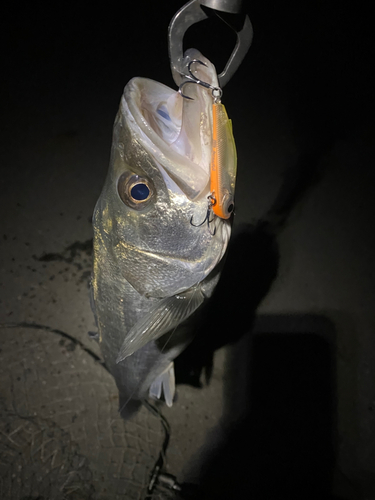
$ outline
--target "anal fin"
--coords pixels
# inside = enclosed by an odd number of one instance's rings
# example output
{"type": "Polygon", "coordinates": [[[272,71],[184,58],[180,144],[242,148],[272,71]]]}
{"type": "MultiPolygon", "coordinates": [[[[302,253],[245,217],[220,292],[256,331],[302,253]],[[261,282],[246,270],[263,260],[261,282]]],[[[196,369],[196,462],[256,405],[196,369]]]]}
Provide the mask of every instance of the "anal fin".
{"type": "Polygon", "coordinates": [[[163,392],[165,401],[168,407],[172,406],[175,393],[175,382],[174,363],[172,362],[168,366],[154,381],[151,385],[149,391],[149,396],[155,399],[160,399],[163,392]]]}

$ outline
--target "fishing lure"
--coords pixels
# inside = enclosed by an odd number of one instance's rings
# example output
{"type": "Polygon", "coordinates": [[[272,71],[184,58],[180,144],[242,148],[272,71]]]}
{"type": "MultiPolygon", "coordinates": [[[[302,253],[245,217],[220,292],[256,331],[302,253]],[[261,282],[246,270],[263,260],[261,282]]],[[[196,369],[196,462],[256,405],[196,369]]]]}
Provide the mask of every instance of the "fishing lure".
{"type": "MultiPolygon", "coordinates": [[[[192,99],[182,93],[182,87],[188,83],[195,83],[211,90],[213,99],[212,112],[212,153],[210,167],[210,181],[209,212],[211,208],[215,215],[223,219],[229,219],[234,209],[234,197],[237,166],[237,156],[235,143],[233,135],[232,122],[228,117],[225,107],[221,102],[222,92],[221,88],[215,87],[208,83],[198,79],[191,71],[191,64],[196,63],[206,66],[206,64],[198,59],[194,59],[188,63],[188,80],[184,81],[179,87],[180,94],[185,98],[192,99]]],[[[205,218],[209,221],[209,215],[205,218]]]]}
{"type": "Polygon", "coordinates": [[[210,187],[213,212],[221,218],[228,219],[232,214],[234,207],[234,196],[237,166],[237,154],[232,129],[232,122],[228,117],[226,110],[220,99],[214,97],[212,112],[213,129],[212,130],[212,155],[210,169],[210,187]]]}

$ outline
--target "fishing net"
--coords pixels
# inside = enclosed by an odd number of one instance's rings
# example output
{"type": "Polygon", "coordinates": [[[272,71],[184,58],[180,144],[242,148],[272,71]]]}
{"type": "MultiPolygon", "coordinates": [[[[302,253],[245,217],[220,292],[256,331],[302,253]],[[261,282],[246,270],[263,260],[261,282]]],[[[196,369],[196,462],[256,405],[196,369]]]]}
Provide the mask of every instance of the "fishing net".
{"type": "MultiPolygon", "coordinates": [[[[150,475],[163,444],[164,432],[160,420],[144,408],[129,422],[122,421],[118,413],[118,391],[112,378],[103,367],[78,345],[65,338],[50,332],[20,328],[2,328],[2,348],[0,354],[0,386],[2,390],[0,404],[0,495],[1,499],[99,500],[133,499],[140,500],[146,497],[150,475]]],[[[151,500],[160,500],[171,497],[169,493],[155,491],[151,500]]]]}

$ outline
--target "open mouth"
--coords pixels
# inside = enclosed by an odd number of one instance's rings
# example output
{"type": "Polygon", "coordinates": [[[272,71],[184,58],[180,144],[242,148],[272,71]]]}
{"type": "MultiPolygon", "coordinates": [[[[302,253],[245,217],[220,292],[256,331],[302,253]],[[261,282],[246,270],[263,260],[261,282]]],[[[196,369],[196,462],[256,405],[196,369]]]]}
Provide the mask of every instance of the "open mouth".
{"type": "MultiPolygon", "coordinates": [[[[140,140],[146,148],[162,166],[191,201],[195,199],[208,189],[212,144],[212,96],[207,89],[193,83],[184,87],[184,94],[188,94],[191,99],[186,99],[179,93],[158,82],[142,78],[135,78],[130,81],[125,90],[122,105],[126,114],[127,110],[132,115],[134,127],[141,131],[140,140]]],[[[199,65],[196,70],[198,77],[215,84],[217,80],[215,69],[211,63],[198,53],[200,58],[207,62],[207,66],[199,65]]]]}

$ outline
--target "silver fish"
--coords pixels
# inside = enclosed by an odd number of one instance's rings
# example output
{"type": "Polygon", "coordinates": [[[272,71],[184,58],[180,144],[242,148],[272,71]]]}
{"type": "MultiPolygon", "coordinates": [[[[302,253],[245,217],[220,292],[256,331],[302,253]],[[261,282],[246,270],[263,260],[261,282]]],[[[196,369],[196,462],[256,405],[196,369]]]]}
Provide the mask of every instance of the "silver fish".
{"type": "MultiPolygon", "coordinates": [[[[94,236],[94,258],[92,278],[92,300],[98,328],[98,339],[106,364],[116,380],[120,396],[120,411],[125,418],[131,415],[148,395],[159,398],[163,392],[167,405],[172,405],[174,391],[173,361],[194,337],[194,314],[212,293],[220,275],[214,270],[225,253],[230,235],[230,223],[211,214],[208,222],[198,225],[207,217],[212,139],[212,96],[208,90],[198,85],[186,85],[183,90],[193,99],[185,99],[177,92],[157,82],[143,78],[134,78],[126,85],[114,126],[110,166],[104,187],[96,205],[93,218],[94,236]]],[[[218,87],[215,67],[198,51],[191,49],[185,55],[186,65],[195,58],[205,63],[195,70],[198,78],[218,87]]]]}

